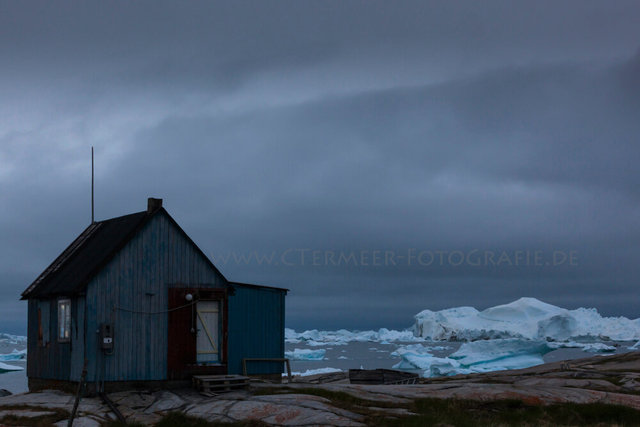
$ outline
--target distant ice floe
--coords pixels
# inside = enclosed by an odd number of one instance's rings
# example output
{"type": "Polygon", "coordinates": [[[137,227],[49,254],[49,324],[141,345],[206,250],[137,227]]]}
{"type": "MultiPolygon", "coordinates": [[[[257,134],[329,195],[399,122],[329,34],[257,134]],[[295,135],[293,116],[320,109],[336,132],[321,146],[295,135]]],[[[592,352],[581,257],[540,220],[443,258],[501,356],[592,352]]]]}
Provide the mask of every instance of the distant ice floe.
{"type": "MultiPolygon", "coordinates": [[[[335,368],[328,367],[324,368],[312,369],[302,372],[292,372],[291,374],[295,376],[308,376],[320,374],[339,372],[343,372],[341,371],[343,370],[335,368]]],[[[285,376],[288,374],[284,373],[281,375],[285,376]]]]}
{"type": "Polygon", "coordinates": [[[18,350],[14,349],[12,353],[4,354],[0,354],[0,361],[12,361],[25,360],[26,358],[27,351],[26,349],[22,350],[18,350]]]}
{"type": "Polygon", "coordinates": [[[5,333],[0,333],[0,343],[4,343],[18,345],[26,345],[27,341],[27,337],[23,336],[13,335],[5,333]]]}
{"type": "Polygon", "coordinates": [[[578,348],[584,351],[594,353],[607,353],[616,351],[616,347],[608,345],[603,343],[595,342],[589,342],[585,343],[572,341],[568,341],[566,342],[548,342],[549,347],[553,349],[566,348],[578,348]]]}
{"type": "Polygon", "coordinates": [[[0,373],[2,373],[12,371],[20,371],[25,369],[23,367],[11,365],[0,362],[0,373]]]}
{"type": "Polygon", "coordinates": [[[325,349],[302,349],[296,348],[291,351],[286,351],[285,353],[286,357],[293,360],[304,361],[319,361],[324,359],[326,351],[325,349]]]}
{"type": "Polygon", "coordinates": [[[415,315],[414,334],[425,339],[437,341],[468,341],[511,338],[522,338],[533,340],[566,341],[572,339],[589,339],[623,341],[631,341],[640,339],[640,319],[631,320],[625,317],[603,317],[593,308],[581,308],[569,310],[542,302],[534,298],[521,298],[508,304],[493,307],[480,311],[472,307],[458,307],[437,311],[425,310],[415,315]]]}
{"type": "Polygon", "coordinates": [[[378,342],[382,344],[386,344],[392,342],[421,342],[425,339],[414,335],[413,331],[409,329],[404,331],[390,330],[383,327],[377,331],[372,330],[362,331],[351,331],[343,329],[332,331],[309,330],[299,333],[292,329],[285,328],[285,341],[288,343],[302,343],[311,346],[345,345],[351,342],[378,342]]]}

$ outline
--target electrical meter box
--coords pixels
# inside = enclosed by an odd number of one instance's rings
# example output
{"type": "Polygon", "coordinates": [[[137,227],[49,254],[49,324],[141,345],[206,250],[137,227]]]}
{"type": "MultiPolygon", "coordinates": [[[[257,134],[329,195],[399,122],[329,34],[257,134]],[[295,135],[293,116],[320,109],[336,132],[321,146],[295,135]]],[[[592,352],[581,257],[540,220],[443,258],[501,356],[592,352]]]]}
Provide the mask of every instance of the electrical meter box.
{"type": "Polygon", "coordinates": [[[100,340],[101,348],[106,351],[113,350],[113,328],[112,324],[108,323],[104,323],[100,325],[100,340]]]}

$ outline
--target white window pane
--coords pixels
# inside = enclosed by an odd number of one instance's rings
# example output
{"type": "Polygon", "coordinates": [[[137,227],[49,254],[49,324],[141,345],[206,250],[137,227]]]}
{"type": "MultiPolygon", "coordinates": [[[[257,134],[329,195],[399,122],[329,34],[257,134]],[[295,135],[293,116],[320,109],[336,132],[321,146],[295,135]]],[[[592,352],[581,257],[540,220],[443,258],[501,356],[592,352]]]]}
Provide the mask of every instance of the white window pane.
{"type": "Polygon", "coordinates": [[[67,340],[70,338],[71,316],[71,303],[69,299],[58,300],[58,340],[67,340]]]}

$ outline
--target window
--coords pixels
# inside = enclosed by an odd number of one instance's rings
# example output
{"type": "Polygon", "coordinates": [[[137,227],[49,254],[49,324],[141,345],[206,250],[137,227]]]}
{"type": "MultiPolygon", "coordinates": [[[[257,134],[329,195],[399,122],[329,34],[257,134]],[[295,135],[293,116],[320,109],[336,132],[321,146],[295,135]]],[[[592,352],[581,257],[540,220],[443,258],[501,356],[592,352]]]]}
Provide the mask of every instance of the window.
{"type": "Polygon", "coordinates": [[[64,342],[70,340],[71,330],[71,301],[68,299],[59,299],[58,302],[58,341],[64,342]]]}

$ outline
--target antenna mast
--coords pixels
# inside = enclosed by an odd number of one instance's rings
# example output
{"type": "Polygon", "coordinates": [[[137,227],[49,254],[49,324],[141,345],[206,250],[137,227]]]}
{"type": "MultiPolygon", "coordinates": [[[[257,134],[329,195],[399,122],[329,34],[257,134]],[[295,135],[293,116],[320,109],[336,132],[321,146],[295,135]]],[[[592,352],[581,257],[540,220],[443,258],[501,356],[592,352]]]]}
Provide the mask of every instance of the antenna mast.
{"type": "Polygon", "coordinates": [[[95,221],[94,220],[94,148],[92,145],[91,150],[91,221],[92,225],[95,221]]]}

